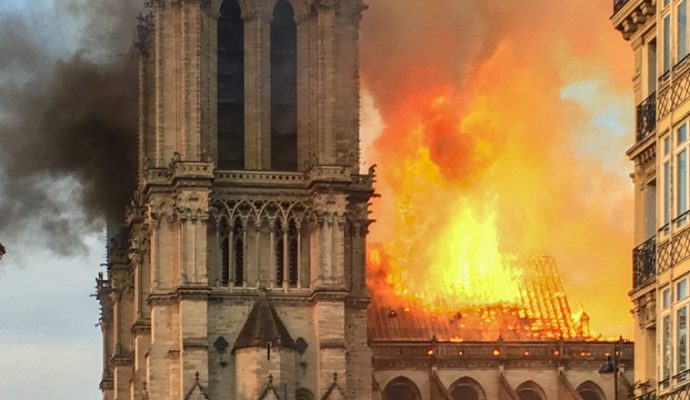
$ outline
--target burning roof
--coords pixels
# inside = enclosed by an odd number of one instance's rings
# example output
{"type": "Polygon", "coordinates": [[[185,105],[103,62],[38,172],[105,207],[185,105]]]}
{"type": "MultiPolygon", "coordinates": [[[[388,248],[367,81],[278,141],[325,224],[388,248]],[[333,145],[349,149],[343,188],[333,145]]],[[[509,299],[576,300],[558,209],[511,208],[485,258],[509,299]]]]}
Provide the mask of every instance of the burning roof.
{"type": "Polygon", "coordinates": [[[533,257],[524,259],[513,258],[505,261],[506,267],[513,271],[519,271],[517,300],[513,302],[472,305],[451,308],[440,306],[430,307],[412,297],[405,298],[387,295],[387,291],[379,289],[372,291],[372,303],[368,310],[369,330],[369,339],[377,341],[422,341],[434,338],[441,341],[491,341],[501,337],[506,340],[538,340],[563,338],[570,339],[591,339],[588,316],[583,311],[576,316],[572,313],[555,260],[550,257],[533,257]]]}

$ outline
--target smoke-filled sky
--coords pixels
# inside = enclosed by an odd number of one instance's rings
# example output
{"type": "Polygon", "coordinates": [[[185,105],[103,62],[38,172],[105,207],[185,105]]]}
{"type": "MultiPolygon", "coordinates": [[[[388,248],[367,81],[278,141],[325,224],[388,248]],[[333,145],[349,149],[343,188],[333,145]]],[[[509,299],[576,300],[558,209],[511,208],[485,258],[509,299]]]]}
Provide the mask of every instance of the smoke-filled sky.
{"type": "MultiPolygon", "coordinates": [[[[630,332],[629,302],[632,193],[624,151],[632,141],[631,50],[610,25],[611,2],[599,0],[425,0],[369,0],[361,37],[362,72],[364,85],[363,140],[367,162],[378,164],[380,200],[376,204],[372,240],[401,246],[399,237],[414,243],[445,233],[442,221],[461,214],[481,225],[493,219],[500,252],[550,254],[559,260],[573,306],[583,305],[592,318],[593,329],[608,335],[630,332]],[[401,209],[416,213],[413,221],[401,209]]],[[[136,122],[136,70],[129,54],[139,0],[0,0],[0,240],[9,248],[0,268],[0,393],[9,398],[96,398],[101,355],[96,302],[88,297],[103,254],[104,215],[118,215],[131,192],[136,122]],[[63,368],[54,369],[54,360],[61,360],[63,368]]],[[[413,268],[407,273],[415,279],[423,271],[413,268]]]]}

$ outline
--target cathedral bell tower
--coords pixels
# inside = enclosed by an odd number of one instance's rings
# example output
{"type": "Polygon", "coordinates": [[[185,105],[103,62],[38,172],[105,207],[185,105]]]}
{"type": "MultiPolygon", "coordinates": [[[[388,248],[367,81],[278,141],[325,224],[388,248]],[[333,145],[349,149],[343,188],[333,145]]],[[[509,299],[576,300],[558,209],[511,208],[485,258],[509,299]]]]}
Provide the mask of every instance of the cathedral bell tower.
{"type": "Polygon", "coordinates": [[[188,399],[239,400],[371,399],[372,380],[371,352],[367,344],[365,247],[373,174],[359,175],[359,24],[364,6],[361,0],[150,0],[138,28],[140,110],[138,161],[138,187],[127,215],[128,237],[109,244],[108,276],[97,279],[104,337],[104,370],[101,386],[105,399],[184,400],[188,399]]]}

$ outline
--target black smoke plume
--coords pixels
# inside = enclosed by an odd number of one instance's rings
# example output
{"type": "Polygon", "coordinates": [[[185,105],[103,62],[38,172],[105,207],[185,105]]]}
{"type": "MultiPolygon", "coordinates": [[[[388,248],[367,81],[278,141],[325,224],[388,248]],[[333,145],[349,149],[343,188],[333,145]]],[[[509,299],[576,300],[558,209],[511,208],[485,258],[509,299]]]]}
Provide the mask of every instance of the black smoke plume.
{"type": "Polygon", "coordinates": [[[52,0],[52,8],[33,12],[24,10],[0,11],[0,234],[5,242],[11,242],[28,229],[38,230],[50,235],[50,247],[61,254],[72,254],[84,247],[80,238],[84,233],[102,230],[106,221],[119,222],[124,218],[124,208],[135,186],[135,167],[137,116],[137,76],[136,59],[129,51],[140,5],[138,0],[52,0]]]}

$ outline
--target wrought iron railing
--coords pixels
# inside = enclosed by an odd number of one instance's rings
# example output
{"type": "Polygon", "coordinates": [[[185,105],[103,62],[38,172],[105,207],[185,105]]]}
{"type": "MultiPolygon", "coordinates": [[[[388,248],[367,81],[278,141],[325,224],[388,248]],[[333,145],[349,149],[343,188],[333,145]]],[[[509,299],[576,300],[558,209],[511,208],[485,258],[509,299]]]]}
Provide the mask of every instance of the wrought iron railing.
{"type": "Polygon", "coordinates": [[[656,93],[653,93],[649,96],[637,106],[637,131],[636,133],[637,141],[640,141],[656,130],[656,93]]]}
{"type": "Polygon", "coordinates": [[[652,237],[640,245],[633,249],[633,289],[636,289],[655,277],[656,271],[656,237],[652,237]]]}
{"type": "Polygon", "coordinates": [[[681,386],[679,386],[666,393],[660,394],[655,399],[662,400],[690,400],[690,382],[681,386]]]}
{"type": "Polygon", "coordinates": [[[622,8],[630,1],[628,0],[614,0],[614,14],[616,13],[622,8]]]}
{"type": "Polygon", "coordinates": [[[656,400],[656,391],[651,391],[644,394],[639,395],[633,398],[632,400],[656,400]]]}

